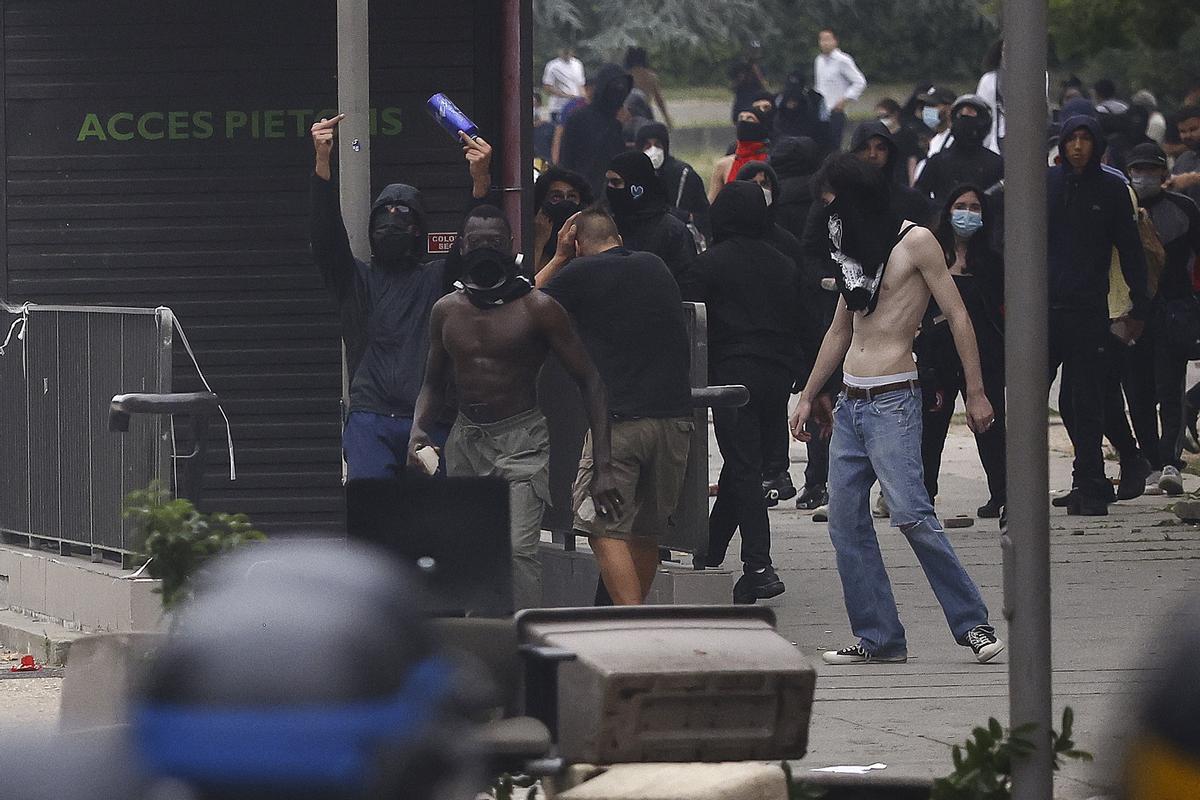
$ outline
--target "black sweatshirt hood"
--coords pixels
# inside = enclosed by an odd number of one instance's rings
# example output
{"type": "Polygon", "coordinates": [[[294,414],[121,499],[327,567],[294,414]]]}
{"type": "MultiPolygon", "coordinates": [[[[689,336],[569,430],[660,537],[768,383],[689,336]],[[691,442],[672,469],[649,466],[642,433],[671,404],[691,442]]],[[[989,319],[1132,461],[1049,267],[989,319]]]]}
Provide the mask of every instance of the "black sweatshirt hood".
{"type": "Polygon", "coordinates": [[[662,181],[656,173],[648,156],[642,151],[627,151],[613,158],[607,168],[620,175],[626,184],[621,190],[607,189],[610,208],[618,219],[663,213],[668,207],[668,198],[662,181]]]}
{"type": "Polygon", "coordinates": [[[871,120],[859,124],[854,131],[851,141],[850,152],[855,152],[865,145],[871,137],[881,137],[887,145],[889,152],[888,160],[885,166],[885,172],[890,173],[894,166],[898,150],[894,136],[884,123],[878,120],[871,120]]]}
{"type": "Polygon", "coordinates": [[[814,174],[819,166],[819,149],[817,143],[809,137],[785,137],[775,142],[768,161],[780,178],[805,177],[814,174]]]}
{"type": "Polygon", "coordinates": [[[767,162],[755,161],[743,165],[736,175],[734,180],[741,181],[753,181],[754,177],[761,173],[766,175],[773,197],[777,200],[780,196],[780,181],[776,172],[767,162]]]}
{"type": "Polygon", "coordinates": [[[601,67],[592,83],[593,88],[591,106],[607,115],[614,115],[623,105],[633,87],[633,77],[621,67],[616,64],[608,63],[601,67]]]}
{"type": "Polygon", "coordinates": [[[640,151],[644,150],[646,142],[651,139],[658,139],[661,143],[665,156],[670,156],[670,136],[669,131],[665,124],[656,122],[653,122],[642,125],[638,130],[636,140],[636,149],[640,151]]]}
{"type": "Polygon", "coordinates": [[[1088,129],[1093,139],[1094,145],[1092,156],[1088,166],[1088,170],[1099,169],[1102,159],[1107,147],[1107,142],[1099,121],[1090,115],[1076,115],[1068,118],[1063,122],[1059,132],[1059,143],[1058,150],[1064,169],[1070,171],[1071,167],[1067,160],[1066,151],[1066,141],[1070,135],[1080,128],[1088,129]]]}
{"type": "Polygon", "coordinates": [[[768,230],[768,208],[761,188],[758,184],[748,181],[734,180],[723,187],[711,206],[710,219],[715,242],[719,243],[725,239],[737,236],[752,238],[763,238],[768,230]]]}
{"type": "MultiPolygon", "coordinates": [[[[368,233],[373,227],[376,215],[384,206],[402,204],[408,206],[412,211],[420,236],[428,234],[428,226],[426,213],[420,191],[411,185],[396,183],[386,186],[372,204],[368,220],[368,233]]],[[[374,255],[374,241],[371,246],[374,255]]]]}

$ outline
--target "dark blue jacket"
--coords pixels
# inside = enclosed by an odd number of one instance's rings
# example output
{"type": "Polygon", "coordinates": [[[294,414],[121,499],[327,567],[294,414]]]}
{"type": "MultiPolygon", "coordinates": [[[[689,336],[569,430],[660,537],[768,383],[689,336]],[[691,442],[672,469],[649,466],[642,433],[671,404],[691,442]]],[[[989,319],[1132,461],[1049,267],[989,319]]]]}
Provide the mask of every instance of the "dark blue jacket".
{"type": "Polygon", "coordinates": [[[1052,309],[1090,310],[1107,315],[1108,280],[1113,247],[1117,249],[1124,278],[1130,289],[1133,306],[1129,316],[1143,321],[1148,316],[1147,269],[1128,188],[1120,177],[1102,168],[1101,161],[1105,148],[1105,139],[1097,121],[1087,116],[1072,116],[1061,126],[1059,151],[1062,163],[1049,169],[1047,186],[1049,299],[1052,309]],[[1065,148],[1066,139],[1079,128],[1086,128],[1092,135],[1095,145],[1091,162],[1077,175],[1066,159],[1065,148]]]}

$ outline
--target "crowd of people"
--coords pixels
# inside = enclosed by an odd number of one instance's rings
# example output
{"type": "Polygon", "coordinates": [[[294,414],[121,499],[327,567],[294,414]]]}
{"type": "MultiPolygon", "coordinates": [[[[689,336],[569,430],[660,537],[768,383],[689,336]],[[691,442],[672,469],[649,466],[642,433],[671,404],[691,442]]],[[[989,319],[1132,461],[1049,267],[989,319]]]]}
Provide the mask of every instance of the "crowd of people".
{"type": "MultiPolygon", "coordinates": [[[[619,604],[643,603],[680,493],[692,429],[682,300],[707,305],[710,383],[748,386],[748,405],[712,411],[723,464],[711,511],[707,564],[718,567],[740,531],[742,571],[731,598],[741,604],[777,596],[786,588],[772,565],[769,507],[785,500],[829,523],[855,642],[824,657],[834,664],[905,660],[908,652],[871,518],[889,518],[913,545],[957,642],[986,662],[1003,650],[977,588],[953,551],[935,510],[942,451],[960,395],[987,478],[982,518],[1005,515],[1004,254],[1004,115],[1000,42],[987,55],[976,92],[961,95],[934,83],[920,83],[905,102],[881,98],[867,121],[845,129],[868,81],[831,30],[822,30],[814,62],[791,70],[779,92],[770,90],[754,50],[732,68],[732,144],[707,175],[671,154],[672,121],[645,49],[630,47],[622,64],[602,64],[590,74],[569,48],[545,65],[533,137],[542,168],[535,185],[534,251],[517,256],[509,223],[493,201],[488,142],[461,135],[475,188],[457,243],[446,259],[421,263],[419,241],[428,230],[418,189],[389,185],[371,210],[371,263],[351,257],[331,182],[329,151],[338,118],[313,125],[317,157],[313,188],[313,254],[339,301],[352,381],[344,448],[351,478],[396,476],[431,446],[447,474],[503,476],[512,486],[512,535],[517,605],[538,604],[537,534],[548,497],[548,434],[537,405],[535,378],[548,352],[556,353],[584,394],[590,422],[573,493],[574,529],[591,541],[608,598],[619,604]],[[789,431],[809,449],[800,490],[790,475],[789,431]]],[[[1200,355],[1200,209],[1200,83],[1169,113],[1145,90],[1124,99],[1109,79],[1086,88],[1071,78],[1048,106],[1047,164],[1050,361],[1060,380],[1058,405],[1075,451],[1073,486],[1053,502],[1071,514],[1104,515],[1110,503],[1150,492],[1182,493],[1182,449],[1200,450],[1195,431],[1200,385],[1185,393],[1186,364],[1200,355]],[[1120,454],[1116,491],[1104,471],[1103,438],[1120,454]]]]}

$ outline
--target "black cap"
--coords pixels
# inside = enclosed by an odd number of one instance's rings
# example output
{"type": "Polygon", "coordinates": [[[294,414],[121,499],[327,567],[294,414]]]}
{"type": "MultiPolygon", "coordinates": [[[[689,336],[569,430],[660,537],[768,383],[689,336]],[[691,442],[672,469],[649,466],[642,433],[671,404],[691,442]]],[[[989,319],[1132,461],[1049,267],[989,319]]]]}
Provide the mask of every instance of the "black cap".
{"type": "Polygon", "coordinates": [[[931,85],[919,94],[918,93],[917,99],[926,104],[939,105],[949,105],[955,102],[957,94],[950,89],[931,85]]]}
{"type": "Polygon", "coordinates": [[[1167,168],[1168,164],[1167,157],[1160,146],[1152,142],[1144,142],[1131,149],[1126,159],[1127,169],[1136,166],[1149,166],[1167,168]]]}

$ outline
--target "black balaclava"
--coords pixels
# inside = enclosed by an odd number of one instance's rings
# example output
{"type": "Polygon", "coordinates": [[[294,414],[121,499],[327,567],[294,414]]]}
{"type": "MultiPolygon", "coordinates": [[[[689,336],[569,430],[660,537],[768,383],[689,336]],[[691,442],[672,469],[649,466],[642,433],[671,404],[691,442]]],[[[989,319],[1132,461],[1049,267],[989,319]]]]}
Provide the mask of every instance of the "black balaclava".
{"type": "Polygon", "coordinates": [[[464,291],[469,300],[477,307],[486,310],[499,306],[523,296],[532,290],[532,284],[527,277],[521,275],[514,256],[491,247],[482,247],[473,250],[462,257],[463,273],[456,286],[464,291]]]}
{"type": "Polygon", "coordinates": [[[956,100],[951,112],[951,130],[955,143],[970,146],[981,146],[992,126],[992,117],[990,108],[984,100],[972,94],[956,100]],[[961,116],[959,113],[962,107],[969,105],[977,111],[977,116],[961,116]]]}
{"type": "Polygon", "coordinates": [[[743,109],[755,115],[758,121],[740,120],[736,123],[736,139],[740,142],[764,142],[768,140],[770,135],[770,128],[762,120],[762,113],[754,109],[743,109]]]}
{"type": "Polygon", "coordinates": [[[767,91],[763,91],[756,94],[751,99],[751,106],[749,110],[753,111],[767,130],[768,132],[772,130],[777,111],[776,104],[776,99],[774,95],[767,91]],[[753,102],[768,101],[771,103],[771,110],[767,113],[753,107],[753,102]]]}
{"type": "Polygon", "coordinates": [[[424,207],[418,190],[406,184],[391,184],[384,189],[372,205],[370,214],[369,233],[373,264],[385,268],[410,268],[417,265],[419,248],[424,230],[424,207]],[[401,209],[393,214],[387,211],[387,206],[397,206],[401,209]]]}
{"type": "Polygon", "coordinates": [[[590,106],[607,116],[614,116],[623,106],[625,101],[633,87],[633,80],[631,75],[619,66],[615,64],[604,64],[596,74],[593,86],[593,98],[590,106]]]}
{"type": "Polygon", "coordinates": [[[883,173],[860,161],[852,154],[844,154],[826,166],[822,175],[823,183],[836,197],[825,209],[825,219],[831,259],[837,267],[835,274],[840,292],[850,310],[872,312],[875,308],[883,275],[883,268],[897,239],[899,221],[889,208],[890,185],[883,173]]]}
{"type": "Polygon", "coordinates": [[[656,174],[649,157],[642,152],[628,151],[613,158],[607,167],[621,176],[626,185],[621,189],[606,188],[606,195],[610,209],[618,222],[640,217],[653,216],[663,213],[668,207],[667,196],[661,180],[656,174]]]}

